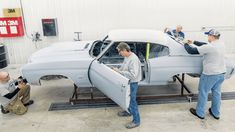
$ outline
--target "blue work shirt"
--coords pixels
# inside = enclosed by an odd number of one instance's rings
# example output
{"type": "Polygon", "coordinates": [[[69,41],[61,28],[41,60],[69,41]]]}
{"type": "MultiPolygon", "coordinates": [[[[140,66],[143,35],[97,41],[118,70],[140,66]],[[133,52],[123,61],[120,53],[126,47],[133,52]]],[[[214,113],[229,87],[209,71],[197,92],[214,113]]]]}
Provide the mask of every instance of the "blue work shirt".
{"type": "Polygon", "coordinates": [[[176,29],[175,29],[171,31],[167,31],[167,35],[168,34],[175,37],[176,38],[181,39],[179,40],[183,40],[185,36],[183,32],[179,31],[181,32],[176,32],[176,29]],[[172,35],[172,33],[173,33],[173,34],[172,35]]]}

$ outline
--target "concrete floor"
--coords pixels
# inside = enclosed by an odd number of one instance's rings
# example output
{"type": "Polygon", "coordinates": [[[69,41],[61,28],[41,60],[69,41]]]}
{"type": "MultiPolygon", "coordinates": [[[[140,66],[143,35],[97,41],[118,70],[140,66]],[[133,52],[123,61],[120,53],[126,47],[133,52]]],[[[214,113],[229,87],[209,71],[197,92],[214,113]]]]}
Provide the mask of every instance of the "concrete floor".
{"type": "MultiPolygon", "coordinates": [[[[69,110],[61,111],[48,111],[49,108],[52,102],[66,102],[71,95],[73,88],[72,83],[67,80],[54,80],[50,82],[44,80],[42,86],[32,86],[31,97],[36,103],[30,106],[28,112],[24,115],[20,116],[12,114],[5,114],[7,115],[0,114],[0,123],[1,125],[0,132],[41,132],[91,132],[130,131],[147,132],[151,131],[168,132],[186,131],[195,132],[208,132],[212,131],[225,132],[235,132],[235,100],[230,100],[222,101],[221,112],[221,120],[216,120],[207,113],[205,118],[207,119],[201,120],[191,115],[189,111],[189,107],[195,107],[196,103],[179,103],[167,104],[145,105],[140,105],[139,107],[141,118],[141,126],[132,130],[128,130],[123,126],[130,121],[131,117],[122,117],[124,118],[117,117],[116,113],[121,110],[119,107],[88,109],[69,110]]],[[[225,81],[222,90],[224,92],[235,92],[235,77],[233,77],[225,81]]],[[[186,85],[189,86],[193,93],[197,93],[198,79],[186,77],[186,85]]],[[[4,69],[8,71],[13,78],[19,77],[19,65],[11,65],[4,69]]],[[[229,55],[231,59],[235,60],[235,55],[229,55]]],[[[207,103],[207,109],[210,105],[210,102],[207,103]]]]}

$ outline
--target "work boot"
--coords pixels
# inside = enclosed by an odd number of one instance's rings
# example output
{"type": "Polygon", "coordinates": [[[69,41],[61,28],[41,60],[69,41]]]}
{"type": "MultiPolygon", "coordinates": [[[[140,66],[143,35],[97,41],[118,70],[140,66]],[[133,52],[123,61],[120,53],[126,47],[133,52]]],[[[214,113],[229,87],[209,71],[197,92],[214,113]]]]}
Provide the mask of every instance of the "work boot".
{"type": "Polygon", "coordinates": [[[127,124],[124,126],[128,129],[131,129],[139,126],[141,124],[139,123],[137,124],[133,122],[131,122],[127,124]]]}
{"type": "Polygon", "coordinates": [[[211,108],[208,109],[210,110],[208,110],[210,115],[214,117],[215,119],[219,120],[220,118],[221,117],[216,117],[212,112],[211,108]]]}
{"type": "Polygon", "coordinates": [[[4,115],[5,114],[9,113],[9,111],[5,110],[3,106],[1,104],[1,111],[4,115]]]}
{"type": "Polygon", "coordinates": [[[126,111],[120,111],[116,114],[120,117],[127,117],[132,115],[126,111]]]}
{"type": "Polygon", "coordinates": [[[197,117],[201,119],[203,119],[205,118],[200,116],[196,113],[196,109],[192,108],[191,107],[189,111],[192,112],[190,113],[197,117]]]}
{"type": "Polygon", "coordinates": [[[28,102],[24,104],[24,106],[28,106],[34,103],[34,101],[33,100],[29,100],[28,102]]]}

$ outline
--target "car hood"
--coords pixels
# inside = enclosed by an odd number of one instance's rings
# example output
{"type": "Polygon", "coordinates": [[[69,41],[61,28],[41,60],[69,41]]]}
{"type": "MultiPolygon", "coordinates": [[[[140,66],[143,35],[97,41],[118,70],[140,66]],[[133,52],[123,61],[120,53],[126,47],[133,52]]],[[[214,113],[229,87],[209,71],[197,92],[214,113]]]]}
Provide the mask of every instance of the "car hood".
{"type": "Polygon", "coordinates": [[[50,46],[39,50],[31,55],[28,61],[30,63],[42,62],[46,62],[51,61],[49,62],[56,61],[60,61],[67,60],[65,61],[74,60],[79,60],[91,58],[91,57],[89,54],[89,50],[92,44],[92,41],[76,41],[72,42],[64,42],[56,43],[50,46]]]}

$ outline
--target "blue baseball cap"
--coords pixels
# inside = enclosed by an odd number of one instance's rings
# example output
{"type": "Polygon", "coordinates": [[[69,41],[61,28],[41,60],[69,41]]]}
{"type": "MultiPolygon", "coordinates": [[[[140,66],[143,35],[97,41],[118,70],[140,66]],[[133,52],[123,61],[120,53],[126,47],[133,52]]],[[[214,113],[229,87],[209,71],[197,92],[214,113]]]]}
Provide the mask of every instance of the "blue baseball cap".
{"type": "Polygon", "coordinates": [[[213,29],[209,30],[209,31],[204,33],[204,34],[208,35],[217,36],[215,37],[220,37],[220,33],[216,30],[214,29],[213,29]]]}

